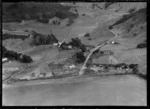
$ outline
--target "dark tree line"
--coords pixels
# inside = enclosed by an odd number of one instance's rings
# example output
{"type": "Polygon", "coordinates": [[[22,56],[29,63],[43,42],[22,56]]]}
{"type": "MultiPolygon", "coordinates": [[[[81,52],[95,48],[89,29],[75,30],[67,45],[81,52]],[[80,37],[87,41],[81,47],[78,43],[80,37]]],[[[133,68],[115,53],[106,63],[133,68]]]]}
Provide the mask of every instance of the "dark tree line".
{"type": "Polygon", "coordinates": [[[34,45],[38,45],[36,46],[41,45],[46,45],[56,43],[59,41],[57,39],[53,34],[49,35],[45,35],[34,32],[33,33],[33,40],[32,44],[34,45]]]}
{"type": "Polygon", "coordinates": [[[11,60],[15,60],[25,63],[31,63],[33,61],[31,57],[27,55],[20,53],[18,53],[14,51],[8,50],[3,46],[2,47],[2,56],[3,58],[7,58],[11,60]]]}
{"type": "Polygon", "coordinates": [[[21,38],[19,39],[26,40],[24,39],[28,38],[30,37],[27,35],[17,35],[5,33],[6,34],[3,34],[2,40],[11,39],[16,39],[21,38]]]}
{"type": "Polygon", "coordinates": [[[146,21],[146,17],[147,13],[146,15],[147,11],[147,8],[144,8],[140,9],[136,11],[133,9],[129,11],[133,11],[131,13],[123,15],[121,19],[118,20],[113,24],[109,26],[109,29],[112,29],[113,27],[114,26],[122,23],[126,21],[131,18],[135,21],[137,20],[137,21],[141,22],[145,22],[146,21]]]}
{"type": "Polygon", "coordinates": [[[73,13],[69,11],[71,8],[71,6],[64,6],[58,3],[47,3],[42,4],[32,3],[27,5],[26,3],[14,3],[7,5],[9,4],[5,3],[3,5],[3,22],[21,22],[23,20],[36,20],[43,23],[48,23],[50,18],[56,17],[55,16],[60,18],[61,19],[69,18],[70,19],[74,19],[78,17],[78,14],[73,13]]]}

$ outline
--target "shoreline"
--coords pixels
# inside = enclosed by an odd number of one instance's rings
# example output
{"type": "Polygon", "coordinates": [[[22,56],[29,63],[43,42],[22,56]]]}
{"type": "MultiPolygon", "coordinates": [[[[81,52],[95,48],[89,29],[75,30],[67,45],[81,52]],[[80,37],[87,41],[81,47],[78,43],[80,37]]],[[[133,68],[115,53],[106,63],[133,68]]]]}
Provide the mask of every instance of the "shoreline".
{"type": "Polygon", "coordinates": [[[135,75],[132,73],[128,73],[124,74],[118,73],[109,73],[105,74],[107,73],[104,73],[100,74],[89,74],[81,76],[77,75],[75,76],[71,76],[59,78],[55,79],[57,78],[45,78],[39,79],[29,80],[19,81],[19,80],[15,82],[14,81],[10,81],[10,83],[3,83],[3,85],[4,87],[2,88],[9,87],[22,86],[26,85],[26,86],[30,85],[34,85],[47,84],[60,84],[67,83],[80,82],[88,80],[86,79],[91,79],[103,77],[109,77],[107,76],[111,77],[110,76],[112,77],[126,75],[124,76],[129,75],[135,75]]]}

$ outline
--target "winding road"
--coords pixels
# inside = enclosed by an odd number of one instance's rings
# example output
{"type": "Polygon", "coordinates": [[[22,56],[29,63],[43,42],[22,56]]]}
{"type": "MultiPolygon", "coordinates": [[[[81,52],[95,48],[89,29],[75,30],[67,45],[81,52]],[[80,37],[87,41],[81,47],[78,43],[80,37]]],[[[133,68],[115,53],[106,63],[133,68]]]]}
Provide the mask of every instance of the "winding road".
{"type": "Polygon", "coordinates": [[[102,44],[97,46],[94,48],[93,49],[89,55],[87,57],[84,63],[79,72],[79,75],[83,75],[84,73],[84,69],[86,68],[86,64],[88,61],[90,57],[93,53],[95,51],[106,45],[111,41],[118,37],[118,35],[111,30],[108,29],[108,31],[112,32],[115,36],[115,37],[102,44]]]}

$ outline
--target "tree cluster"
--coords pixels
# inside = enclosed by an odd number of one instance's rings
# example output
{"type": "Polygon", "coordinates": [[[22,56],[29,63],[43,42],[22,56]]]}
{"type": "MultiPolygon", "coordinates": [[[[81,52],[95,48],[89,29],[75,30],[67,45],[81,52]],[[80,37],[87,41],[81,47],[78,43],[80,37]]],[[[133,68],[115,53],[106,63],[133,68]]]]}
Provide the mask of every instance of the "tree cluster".
{"type": "Polygon", "coordinates": [[[6,2],[4,5],[3,3],[3,21],[6,22],[21,22],[23,20],[36,20],[43,23],[48,23],[49,19],[54,17],[56,16],[62,19],[69,18],[69,19],[73,19],[77,18],[78,15],[73,13],[69,11],[71,8],[71,6],[64,6],[60,4],[56,3],[51,3],[53,4],[49,3],[43,4],[32,3],[27,5],[26,3],[13,3],[8,5],[6,2]]]}
{"type": "Polygon", "coordinates": [[[3,46],[2,47],[2,51],[3,49],[2,56],[2,57],[7,58],[11,60],[15,60],[25,63],[31,63],[33,61],[31,57],[21,53],[18,53],[14,51],[8,50],[3,46]]]}
{"type": "Polygon", "coordinates": [[[86,59],[83,52],[77,52],[76,55],[76,62],[79,63],[83,63],[85,60],[86,59]]]}
{"type": "Polygon", "coordinates": [[[65,43],[65,41],[61,46],[62,49],[67,49],[67,48],[70,44],[73,48],[77,48],[81,49],[82,52],[85,52],[86,50],[86,48],[84,44],[82,44],[81,40],[78,38],[72,38],[72,39],[69,43],[65,43]]]}
{"type": "Polygon", "coordinates": [[[131,13],[135,11],[137,9],[133,8],[131,9],[127,12],[131,13]]]}
{"type": "Polygon", "coordinates": [[[147,43],[145,42],[139,44],[138,43],[137,48],[146,48],[147,47],[147,43]]]}
{"type": "Polygon", "coordinates": [[[106,2],[105,5],[105,9],[106,9],[115,2],[106,2]]]}
{"type": "Polygon", "coordinates": [[[86,37],[90,37],[90,35],[91,34],[87,33],[83,36],[86,37]]]}
{"type": "Polygon", "coordinates": [[[34,32],[33,33],[33,43],[32,41],[33,45],[38,45],[36,46],[42,45],[46,45],[56,43],[59,41],[57,39],[53,34],[49,35],[45,35],[34,32]]]}

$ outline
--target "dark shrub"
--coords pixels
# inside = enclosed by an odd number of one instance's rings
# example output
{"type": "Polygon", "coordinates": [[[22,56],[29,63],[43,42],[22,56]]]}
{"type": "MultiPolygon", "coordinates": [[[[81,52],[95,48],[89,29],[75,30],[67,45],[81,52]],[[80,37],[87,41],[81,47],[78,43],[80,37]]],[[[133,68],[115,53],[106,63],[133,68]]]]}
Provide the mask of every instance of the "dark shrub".
{"type": "Polygon", "coordinates": [[[68,44],[65,42],[63,42],[60,47],[60,48],[64,50],[68,50],[68,44]]]}
{"type": "Polygon", "coordinates": [[[50,35],[38,34],[40,33],[33,32],[33,40],[32,44],[34,45],[38,45],[36,46],[41,45],[46,45],[56,43],[58,42],[57,38],[52,34],[50,35]]]}
{"type": "Polygon", "coordinates": [[[78,38],[72,38],[72,41],[67,44],[74,46],[72,47],[80,48],[82,51],[83,52],[87,51],[86,50],[86,48],[84,44],[82,44],[81,40],[78,38]]]}
{"type": "Polygon", "coordinates": [[[85,60],[86,59],[83,53],[84,52],[77,52],[76,55],[76,62],[79,63],[83,63],[85,60]]]}
{"type": "Polygon", "coordinates": [[[137,36],[137,33],[134,33],[133,36],[137,36]]]}
{"type": "Polygon", "coordinates": [[[91,38],[88,38],[88,40],[91,40],[91,38]]]}
{"type": "Polygon", "coordinates": [[[135,8],[131,9],[127,12],[131,13],[135,11],[135,8]]]}
{"type": "Polygon", "coordinates": [[[87,33],[83,36],[88,37],[91,35],[88,33],[87,33]]]}
{"type": "Polygon", "coordinates": [[[143,43],[138,44],[137,47],[138,48],[146,48],[147,46],[147,44],[143,42],[143,43]]]}
{"type": "Polygon", "coordinates": [[[138,69],[138,64],[131,64],[130,63],[129,68],[133,70],[134,73],[137,73],[138,69]]]}
{"type": "Polygon", "coordinates": [[[105,5],[105,9],[106,9],[115,2],[106,2],[105,5]]]}
{"type": "Polygon", "coordinates": [[[7,50],[4,55],[6,56],[4,57],[10,58],[17,59],[18,54],[17,56],[17,52],[12,51],[8,50],[7,50]]]}
{"type": "Polygon", "coordinates": [[[96,50],[92,53],[95,54],[99,53],[99,51],[101,50],[97,49],[99,50],[96,50]]]}
{"type": "Polygon", "coordinates": [[[143,26],[139,27],[142,29],[143,29],[143,26]]]}
{"type": "Polygon", "coordinates": [[[74,10],[77,14],[78,10],[77,9],[74,10]]]}
{"type": "Polygon", "coordinates": [[[82,14],[82,16],[85,16],[85,14],[82,14]]]}
{"type": "Polygon", "coordinates": [[[15,52],[10,50],[7,50],[4,46],[3,49],[5,52],[3,52],[2,56],[7,58],[11,60],[16,60],[22,62],[29,63],[33,61],[31,57],[26,55],[24,55],[20,53],[15,52]]]}
{"type": "Polygon", "coordinates": [[[83,43],[80,47],[81,51],[84,52],[86,51],[86,48],[84,44],[83,43]]]}
{"type": "Polygon", "coordinates": [[[49,20],[48,18],[42,18],[44,19],[39,19],[38,21],[43,23],[47,23],[46,24],[50,21],[49,20]]]}
{"type": "Polygon", "coordinates": [[[130,27],[133,28],[134,26],[134,24],[131,24],[130,27]]]}
{"type": "Polygon", "coordinates": [[[112,28],[113,30],[113,26],[109,26],[110,31],[112,28]]]}
{"type": "Polygon", "coordinates": [[[29,63],[33,61],[31,57],[26,55],[22,55],[22,58],[20,58],[20,61],[25,63],[29,63]]]}
{"type": "Polygon", "coordinates": [[[92,9],[96,8],[95,7],[95,4],[92,4],[92,9]]]}

